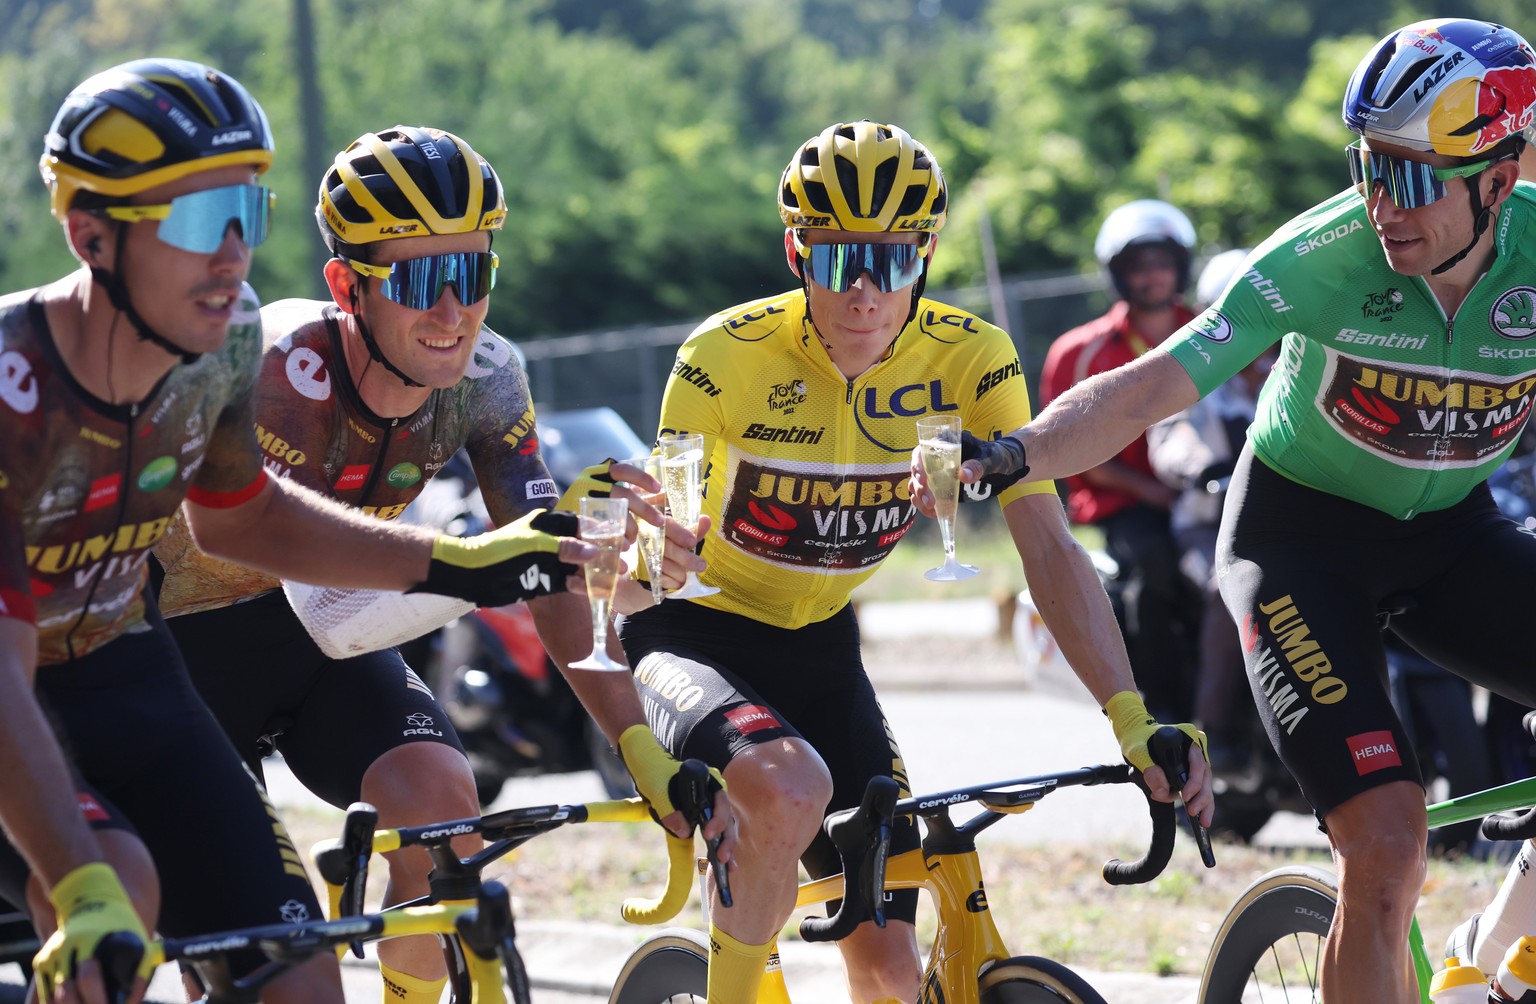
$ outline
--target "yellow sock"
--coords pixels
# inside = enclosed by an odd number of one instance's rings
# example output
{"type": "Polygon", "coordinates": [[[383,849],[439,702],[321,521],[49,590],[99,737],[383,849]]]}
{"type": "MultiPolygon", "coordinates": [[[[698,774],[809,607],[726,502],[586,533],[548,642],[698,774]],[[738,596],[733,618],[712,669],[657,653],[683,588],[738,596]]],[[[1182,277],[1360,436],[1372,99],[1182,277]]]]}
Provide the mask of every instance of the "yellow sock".
{"type": "Polygon", "coordinates": [[[392,969],[381,962],[379,967],[384,989],[383,1004],[439,1004],[447,980],[447,975],[433,980],[426,980],[392,969]]]}
{"type": "Polygon", "coordinates": [[[707,988],[708,1004],[751,1004],[756,1001],[759,984],[773,943],[758,945],[743,944],[721,930],[712,923],[709,932],[711,952],[708,969],[707,988]]]}

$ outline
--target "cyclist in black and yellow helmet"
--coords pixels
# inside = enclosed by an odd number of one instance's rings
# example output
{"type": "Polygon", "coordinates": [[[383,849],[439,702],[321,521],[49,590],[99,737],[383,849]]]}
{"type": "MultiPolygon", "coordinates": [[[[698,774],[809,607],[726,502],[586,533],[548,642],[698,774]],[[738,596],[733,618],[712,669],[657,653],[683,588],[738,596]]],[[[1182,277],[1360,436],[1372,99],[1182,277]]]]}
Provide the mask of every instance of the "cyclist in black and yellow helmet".
{"type": "MultiPolygon", "coordinates": [[[[906,789],[903,761],[862,665],[851,591],[874,572],[913,523],[907,468],[921,416],[955,415],[969,433],[990,439],[1031,413],[1017,354],[1007,333],[973,314],[922,296],[949,205],[944,176],[932,152],[897,126],[860,120],[832,125],[799,147],[783,174],[778,193],[786,260],[800,287],[722,311],[701,324],[681,347],[663,400],[660,429],[703,434],[706,481],[704,508],[714,528],[705,538],[703,583],[719,591],[699,599],[669,602],[624,618],[619,632],[654,725],[674,756],[698,757],[723,771],[741,827],[732,909],[711,911],[710,1002],[753,1001],[770,944],[793,908],[798,860],[814,878],[838,872],[841,863],[820,827],[826,812],[857,805],[870,776],[891,775],[906,789]]],[[[1072,538],[1052,487],[998,481],[973,497],[997,497],[1049,626],[1098,699],[1133,688],[1123,645],[1099,579],[1072,538]]],[[[887,926],[865,923],[841,944],[852,1000],[916,1000],[921,969],[913,924],[915,891],[886,903],[887,926]]],[[[917,846],[916,829],[905,819],[893,833],[891,854],[917,846]]]]}
{"type": "MultiPolygon", "coordinates": [[[[542,459],[527,380],[512,345],[484,325],[497,263],[490,245],[507,212],[497,173],[463,139],[438,129],[399,126],[363,135],[338,154],[320,184],[315,216],[333,257],[324,268],[332,300],[282,299],[262,309],[266,356],[253,407],[269,470],[379,519],[396,518],[458,449],[471,460],[490,519],[501,526],[555,500],[556,488],[542,459]]],[[[403,617],[396,596],[385,597],[393,623],[378,623],[367,650],[338,634],[371,615],[367,595],[335,593],[322,607],[326,612],[356,608],[351,620],[316,622],[291,584],[286,597],[276,578],[202,555],[185,534],[171,533],[156,553],[167,568],[159,599],[199,690],[254,771],[269,738],[304,785],[340,808],[361,799],[378,807],[382,826],[409,826],[478,815],[475,784],[462,745],[442,707],[385,636],[403,617]]],[[[440,997],[446,970],[435,938],[394,939],[378,946],[388,1003],[425,1004],[440,997]]],[[[631,727],[654,749],[634,687],[624,674],[571,671],[566,676],[612,740],[631,727]]],[[[561,668],[587,654],[593,637],[588,606],[582,597],[562,593],[529,603],[541,636],[561,668]]],[[[430,860],[420,848],[389,854],[391,903],[426,895],[430,860]]],[[[663,754],[634,767],[641,792],[659,800],[677,763],[663,754]]],[[[693,537],[674,522],[676,577],[703,563],[692,553],[693,537]]],[[[425,631],[466,610],[433,608],[415,632],[395,631],[394,640],[425,631]]],[[[729,819],[724,802],[710,833],[723,832],[729,819]]],[[[645,474],[614,465],[617,478],[643,479],[645,474]]],[[[650,592],[631,582],[626,587],[648,604],[650,592]]]]}
{"type": "MultiPolygon", "coordinates": [[[[180,509],[202,548],[221,557],[321,584],[444,593],[491,605],[562,589],[591,547],[539,528],[574,530],[573,520],[549,513],[467,544],[415,528],[388,527],[339,509],[290,480],[269,476],[254,426],[261,334],[256,296],[244,279],[268,227],[270,195],[257,179],[272,159],[272,136],[259,106],[239,83],[209,66],[181,60],[147,58],[114,67],[83,82],[66,97],[46,138],[40,168],[67,243],[83,267],[46,286],[0,298],[0,764],[0,897],[28,907],[45,942],[35,964],[42,999],[103,1000],[94,954],[105,934],[153,930],[180,937],[320,915],[299,857],[240,757],[200,699],[146,585],[150,549],[164,537],[180,509]]],[[[335,958],[310,959],[263,989],[263,1000],[290,1004],[342,1001],[335,958]]],[[[238,975],[266,961],[255,949],[230,959],[238,975]]]]}

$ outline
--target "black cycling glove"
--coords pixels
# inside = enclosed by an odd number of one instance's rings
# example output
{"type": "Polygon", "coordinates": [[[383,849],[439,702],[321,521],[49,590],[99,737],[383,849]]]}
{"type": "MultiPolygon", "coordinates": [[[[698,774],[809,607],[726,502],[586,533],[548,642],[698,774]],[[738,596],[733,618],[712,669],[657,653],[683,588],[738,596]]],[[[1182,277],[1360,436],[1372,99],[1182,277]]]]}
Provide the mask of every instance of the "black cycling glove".
{"type": "Polygon", "coordinates": [[[427,592],[460,598],[484,607],[494,607],[565,591],[567,578],[578,573],[577,565],[559,559],[560,536],[578,537],[579,522],[575,514],[539,509],[497,530],[466,538],[442,535],[435,540],[426,580],[406,592],[427,592]]]}
{"type": "Polygon", "coordinates": [[[1010,436],[985,441],[968,431],[961,431],[961,462],[976,460],[983,464],[984,476],[975,483],[962,485],[961,501],[969,502],[985,501],[1023,478],[1029,471],[1022,444],[1010,436]]]}

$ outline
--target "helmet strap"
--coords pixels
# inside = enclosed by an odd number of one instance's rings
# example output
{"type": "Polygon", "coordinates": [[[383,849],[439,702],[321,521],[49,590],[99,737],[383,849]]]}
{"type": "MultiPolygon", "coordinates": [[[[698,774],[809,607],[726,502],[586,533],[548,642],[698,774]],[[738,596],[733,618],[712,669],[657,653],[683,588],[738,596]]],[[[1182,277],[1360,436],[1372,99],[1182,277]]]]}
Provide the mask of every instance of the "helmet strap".
{"type": "Polygon", "coordinates": [[[120,274],[126,234],[126,226],[118,225],[114,270],[110,271],[97,265],[90,265],[90,273],[95,283],[103,288],[112,306],[130,321],[140,339],[151,343],[179,359],[183,364],[190,364],[200,358],[201,353],[188,352],[153,329],[144,321],[133,306],[129,292],[120,274]]]}
{"type": "Polygon", "coordinates": [[[357,294],[357,288],[354,284],[352,295],[353,320],[371,358],[381,364],[386,370],[399,379],[408,387],[424,387],[425,385],[415,380],[391,362],[385,355],[373,335],[369,326],[361,316],[360,299],[357,294]]]}
{"type": "Polygon", "coordinates": [[[1480,173],[1466,179],[1471,207],[1474,218],[1474,235],[1469,244],[1456,254],[1442,263],[1431,271],[1431,275],[1439,275],[1454,267],[1462,261],[1478,243],[1491,221],[1493,207],[1482,205],[1479,187],[1475,182],[1480,178],[1480,173]]]}

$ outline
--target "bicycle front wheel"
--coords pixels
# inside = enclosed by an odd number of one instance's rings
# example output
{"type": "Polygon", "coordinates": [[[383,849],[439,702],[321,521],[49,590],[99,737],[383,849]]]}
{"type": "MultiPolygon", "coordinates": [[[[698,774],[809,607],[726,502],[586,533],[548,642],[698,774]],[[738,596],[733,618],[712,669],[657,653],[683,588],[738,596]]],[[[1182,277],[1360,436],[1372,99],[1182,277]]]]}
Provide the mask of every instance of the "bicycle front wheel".
{"type": "Polygon", "coordinates": [[[1099,1004],[1106,1004],[1105,999],[1077,974],[1065,966],[1050,960],[1038,957],[1015,957],[995,964],[982,975],[979,982],[979,996],[982,1004],[1099,1004]]]}
{"type": "Polygon", "coordinates": [[[618,976],[609,998],[609,1004],[688,1004],[705,1001],[709,952],[707,942],[701,933],[685,929],[670,929],[645,940],[627,959],[618,976]]]}
{"type": "Polygon", "coordinates": [[[1271,871],[1249,886],[1234,904],[1214,940],[1201,982],[1197,1004],[1248,1004],[1252,1002],[1316,1002],[1319,998],[1318,974],[1325,940],[1337,903],[1337,885],[1332,874],[1306,866],[1292,866],[1271,871]]]}

